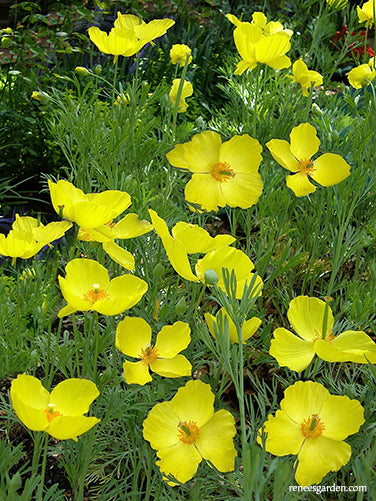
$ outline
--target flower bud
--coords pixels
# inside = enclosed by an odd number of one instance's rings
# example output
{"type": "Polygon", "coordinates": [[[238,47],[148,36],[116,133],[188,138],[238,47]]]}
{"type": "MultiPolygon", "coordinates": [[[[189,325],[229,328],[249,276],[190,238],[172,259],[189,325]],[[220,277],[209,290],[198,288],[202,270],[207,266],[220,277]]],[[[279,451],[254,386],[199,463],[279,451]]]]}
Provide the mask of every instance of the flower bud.
{"type": "Polygon", "coordinates": [[[209,269],[205,271],[204,276],[205,284],[208,285],[216,285],[219,279],[218,275],[217,274],[214,270],[210,269],[209,269]]]}
{"type": "Polygon", "coordinates": [[[94,70],[96,75],[100,75],[102,72],[102,66],[101,64],[97,64],[95,68],[95,70],[94,70]]]}
{"type": "Polygon", "coordinates": [[[78,65],[75,69],[75,73],[76,73],[81,76],[87,76],[91,73],[87,68],[79,66],[78,65]]]}

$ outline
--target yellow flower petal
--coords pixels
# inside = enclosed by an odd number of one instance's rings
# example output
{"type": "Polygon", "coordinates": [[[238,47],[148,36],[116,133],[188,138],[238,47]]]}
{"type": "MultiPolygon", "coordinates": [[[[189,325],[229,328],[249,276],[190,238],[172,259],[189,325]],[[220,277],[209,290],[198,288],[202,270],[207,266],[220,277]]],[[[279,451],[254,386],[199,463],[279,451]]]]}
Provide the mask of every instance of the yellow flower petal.
{"type": "Polygon", "coordinates": [[[94,285],[104,290],[107,290],[109,283],[108,271],[96,261],[84,258],[77,258],[68,262],[65,268],[66,274],[65,280],[59,276],[59,282],[64,298],[73,306],[76,304],[83,305],[87,304],[89,310],[90,302],[84,300],[84,297],[87,292],[92,289],[94,285]]]}
{"type": "Polygon", "coordinates": [[[101,420],[95,417],[75,416],[76,417],[68,416],[58,416],[49,424],[46,430],[51,436],[59,440],[74,439],[72,440],[77,441],[77,437],[81,435],[89,430],[96,424],[101,420]]]}
{"type": "Polygon", "coordinates": [[[143,41],[150,42],[155,39],[165,34],[167,30],[175,24],[175,22],[173,19],[166,18],[162,19],[155,19],[148,23],[144,23],[136,25],[134,25],[134,30],[137,37],[143,41]]]}
{"type": "Polygon", "coordinates": [[[209,174],[194,174],[185,187],[185,199],[190,203],[200,205],[202,209],[209,212],[212,211],[217,211],[221,207],[226,206],[226,200],[222,191],[220,183],[209,174]]]}
{"type": "Polygon", "coordinates": [[[206,384],[199,380],[190,380],[184,387],[180,387],[178,391],[171,401],[175,413],[180,419],[183,422],[194,421],[199,429],[212,418],[214,414],[213,403],[214,405],[214,395],[211,391],[210,385],[206,384]]]}
{"type": "Polygon", "coordinates": [[[238,173],[248,174],[252,172],[257,172],[260,163],[262,159],[261,152],[262,152],[262,148],[258,140],[251,137],[247,134],[239,135],[234,136],[229,140],[223,143],[220,147],[219,158],[219,162],[228,162],[233,169],[238,173]]]}
{"type": "Polygon", "coordinates": [[[289,331],[283,328],[277,328],[274,332],[274,337],[271,341],[271,344],[269,352],[277,361],[280,366],[286,366],[290,369],[299,372],[305,369],[311,362],[315,354],[313,341],[309,341],[301,339],[294,335],[289,331]]]}
{"type": "Polygon", "coordinates": [[[233,416],[227,411],[222,409],[216,412],[210,420],[210,421],[200,428],[200,432],[195,444],[203,458],[209,461],[221,472],[228,472],[234,470],[235,457],[238,455],[233,443],[233,438],[236,434],[235,421],[233,416]]]}
{"type": "Polygon", "coordinates": [[[19,374],[11,383],[10,396],[13,408],[20,421],[28,428],[35,431],[43,431],[49,424],[43,409],[47,407],[49,402],[49,392],[44,388],[39,380],[35,377],[23,374],[19,374]]]}
{"type": "Polygon", "coordinates": [[[329,397],[330,393],[321,384],[310,381],[303,382],[299,381],[293,385],[288,387],[285,391],[285,396],[280,404],[281,410],[289,416],[289,418],[300,426],[307,418],[315,414],[320,415],[323,404],[329,397]]]}
{"type": "Polygon", "coordinates": [[[191,479],[196,472],[199,464],[202,460],[202,457],[193,444],[186,444],[179,441],[178,443],[168,448],[158,449],[157,454],[160,459],[156,464],[164,475],[172,474],[179,482],[184,483],[191,479]]]}
{"type": "Polygon", "coordinates": [[[222,143],[220,135],[213,131],[205,131],[201,133],[194,135],[190,142],[186,143],[183,145],[178,145],[170,152],[166,156],[171,165],[178,167],[187,168],[194,173],[210,173],[212,166],[219,162],[219,151],[222,143]],[[181,154],[184,160],[183,165],[186,167],[182,167],[179,160],[181,154]]]}
{"type": "Polygon", "coordinates": [[[274,159],[282,166],[286,169],[292,172],[299,172],[298,164],[297,160],[291,152],[290,145],[286,140],[273,139],[266,144],[274,159]]]}
{"type": "Polygon", "coordinates": [[[221,247],[232,244],[236,239],[230,235],[216,235],[213,239],[205,229],[197,225],[190,224],[182,221],[176,224],[172,229],[172,233],[173,237],[182,243],[187,254],[196,253],[206,253],[221,247]]]}
{"type": "Polygon", "coordinates": [[[159,358],[154,362],[150,364],[150,369],[161,376],[166,377],[177,378],[175,377],[191,376],[192,366],[185,356],[181,355],[178,355],[172,358],[159,358]]]}
{"type": "Polygon", "coordinates": [[[226,183],[221,184],[221,188],[226,204],[230,207],[238,207],[246,209],[257,203],[262,192],[263,186],[262,178],[258,172],[254,172],[246,174],[240,173],[226,183]]]}
{"type": "Polygon", "coordinates": [[[95,384],[89,380],[72,378],[60,382],[52,391],[50,395],[49,403],[54,404],[63,415],[72,416],[72,417],[81,415],[87,413],[91,404],[98,396],[99,392],[95,384]]]}
{"type": "MultiPolygon", "coordinates": [[[[285,412],[278,410],[275,415],[276,416],[269,415],[267,420],[264,424],[264,432],[266,435],[265,449],[266,451],[278,456],[282,456],[290,454],[297,454],[299,451],[303,443],[305,438],[303,435],[299,424],[291,420],[289,416],[285,412]]],[[[257,441],[261,446],[262,442],[262,429],[260,429],[257,437],[257,441]]]]}
{"type": "Polygon", "coordinates": [[[286,177],[286,183],[287,187],[291,189],[297,197],[305,196],[316,191],[316,187],[310,182],[307,176],[297,173],[298,174],[291,175],[286,177]]]}
{"type": "Polygon", "coordinates": [[[72,223],[68,221],[63,221],[59,222],[51,222],[45,226],[41,225],[32,229],[32,234],[36,241],[40,242],[49,243],[62,237],[69,228],[70,230],[72,223]]]}
{"type": "Polygon", "coordinates": [[[311,124],[307,123],[303,123],[298,126],[293,128],[290,134],[290,145],[291,152],[297,160],[310,159],[318,151],[320,144],[320,140],[318,139],[316,130],[311,124]]]}
{"type": "Polygon", "coordinates": [[[178,433],[178,427],[181,419],[175,414],[171,401],[156,404],[150,411],[143,423],[143,436],[145,440],[149,441],[152,448],[158,450],[165,448],[169,448],[179,442],[178,433]]]}
{"type": "Polygon", "coordinates": [[[149,232],[153,229],[153,225],[145,220],[140,220],[137,214],[133,213],[129,213],[117,223],[115,225],[112,231],[114,238],[119,239],[127,239],[137,237],[149,232]]]}
{"type": "Polygon", "coordinates": [[[331,471],[337,471],[348,462],[351,456],[351,447],[345,442],[331,440],[322,436],[314,440],[307,440],[304,444],[298,456],[298,464],[295,476],[297,483],[302,486],[306,486],[314,484],[319,484],[325,475],[331,471]]]}
{"type": "Polygon", "coordinates": [[[161,239],[168,257],[172,266],[178,274],[187,280],[194,281],[200,281],[192,272],[187,253],[184,248],[182,243],[178,240],[173,239],[169,232],[167,225],[163,219],[159,217],[155,211],[149,209],[149,213],[155,230],[161,239]]]}
{"type": "Polygon", "coordinates": [[[276,69],[288,68],[291,64],[290,59],[284,54],[290,49],[291,45],[288,36],[284,33],[278,32],[270,36],[264,37],[255,44],[255,56],[258,62],[264,63],[271,66],[276,69]]]}
{"type": "Polygon", "coordinates": [[[135,384],[144,385],[153,380],[149,372],[149,366],[142,361],[137,362],[133,362],[125,361],[123,365],[123,369],[124,371],[123,376],[127,384],[135,384]]]}
{"type": "Polygon", "coordinates": [[[116,348],[126,355],[136,358],[140,358],[141,350],[151,344],[152,331],[148,323],[142,318],[126,316],[122,321],[120,321],[116,330],[116,337],[115,344],[116,348]]]}
{"type": "Polygon", "coordinates": [[[94,305],[96,311],[105,315],[116,315],[123,312],[138,303],[149,287],[145,281],[133,275],[122,275],[111,280],[107,292],[109,296],[109,299],[102,299],[97,301],[94,305]]]}
{"type": "Polygon", "coordinates": [[[287,315],[290,322],[293,328],[298,335],[307,341],[312,341],[322,337],[323,320],[326,307],[328,308],[327,319],[327,326],[325,336],[326,338],[331,332],[334,324],[334,320],[332,312],[329,306],[326,305],[325,302],[318,299],[306,296],[298,296],[291,301],[289,307],[287,315]]]}
{"type": "Polygon", "coordinates": [[[354,68],[348,73],[348,79],[351,86],[357,89],[365,87],[374,79],[376,75],[376,71],[371,69],[370,64],[363,64],[354,68]]]}
{"type": "Polygon", "coordinates": [[[155,348],[157,349],[159,356],[158,358],[173,358],[187,347],[191,341],[189,324],[184,322],[179,321],[170,326],[164,326],[158,334],[156,339],[155,348]]]}
{"type": "Polygon", "coordinates": [[[128,251],[124,249],[114,242],[112,241],[106,241],[108,242],[103,242],[102,246],[106,253],[110,256],[112,260],[119,264],[124,268],[128,270],[134,270],[135,266],[134,256],[128,251]]]}
{"type": "Polygon", "coordinates": [[[330,153],[326,153],[314,161],[315,169],[310,175],[313,179],[321,185],[326,187],[334,185],[346,179],[350,174],[350,167],[344,159],[339,155],[330,153]]]}
{"type": "MultiPolygon", "coordinates": [[[[221,314],[228,319],[229,331],[228,331],[231,344],[232,343],[238,343],[238,336],[235,324],[228,315],[225,308],[221,308],[217,313],[215,317],[207,312],[205,315],[205,320],[207,323],[210,333],[215,337],[215,332],[213,324],[214,323],[217,325],[218,318],[221,314]]],[[[255,316],[250,319],[243,322],[242,333],[243,345],[253,335],[261,324],[261,320],[255,316]]]]}
{"type": "Polygon", "coordinates": [[[334,440],[343,440],[349,436],[359,431],[360,426],[365,422],[364,415],[364,411],[359,401],[350,399],[349,397],[345,396],[330,395],[326,401],[324,402],[320,411],[320,418],[324,424],[325,428],[322,433],[322,436],[334,440]]]}
{"type": "Polygon", "coordinates": [[[372,339],[365,333],[361,331],[345,331],[345,332],[336,337],[330,342],[323,340],[316,341],[314,347],[316,354],[322,359],[331,362],[343,362],[366,363],[370,362],[372,363],[376,363],[376,345],[372,339]]]}

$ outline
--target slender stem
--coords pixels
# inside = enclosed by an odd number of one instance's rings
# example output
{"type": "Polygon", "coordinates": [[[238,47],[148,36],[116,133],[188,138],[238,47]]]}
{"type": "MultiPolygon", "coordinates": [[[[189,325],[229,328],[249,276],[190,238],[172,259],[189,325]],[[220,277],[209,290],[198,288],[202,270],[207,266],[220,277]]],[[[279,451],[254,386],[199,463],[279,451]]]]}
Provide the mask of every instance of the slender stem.
{"type": "Polygon", "coordinates": [[[253,124],[252,128],[253,136],[256,137],[257,135],[256,127],[257,123],[257,119],[258,113],[257,114],[258,102],[259,92],[260,82],[260,78],[261,70],[259,65],[257,65],[256,70],[257,75],[256,78],[256,82],[255,93],[253,109],[253,124]]]}
{"type": "Polygon", "coordinates": [[[45,480],[46,464],[47,460],[48,442],[48,434],[44,432],[40,432],[43,433],[42,441],[42,443],[44,439],[43,448],[42,463],[41,476],[41,480],[39,485],[38,488],[36,499],[36,501],[43,501],[43,489],[45,480]]]}

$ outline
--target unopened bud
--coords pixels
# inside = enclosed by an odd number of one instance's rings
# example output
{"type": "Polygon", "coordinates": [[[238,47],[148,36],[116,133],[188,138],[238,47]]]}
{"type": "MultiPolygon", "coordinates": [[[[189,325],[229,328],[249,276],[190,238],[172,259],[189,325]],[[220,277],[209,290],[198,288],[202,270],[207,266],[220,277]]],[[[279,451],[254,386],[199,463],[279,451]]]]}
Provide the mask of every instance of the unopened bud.
{"type": "Polygon", "coordinates": [[[214,270],[210,269],[209,269],[205,271],[204,276],[205,284],[208,285],[216,285],[219,279],[218,275],[214,270]]]}
{"type": "Polygon", "coordinates": [[[96,75],[100,75],[102,72],[102,66],[101,64],[97,64],[95,68],[95,70],[94,70],[96,75]]]}
{"type": "Polygon", "coordinates": [[[178,302],[175,307],[175,311],[178,316],[179,316],[183,315],[186,311],[187,308],[185,299],[183,296],[178,302]]]}
{"type": "Polygon", "coordinates": [[[75,71],[78,75],[83,76],[87,76],[91,73],[87,68],[79,66],[78,65],[75,69],[75,71]]]}
{"type": "Polygon", "coordinates": [[[165,268],[161,263],[157,263],[155,267],[154,266],[153,274],[155,278],[160,278],[164,276],[165,272],[165,268]]]}

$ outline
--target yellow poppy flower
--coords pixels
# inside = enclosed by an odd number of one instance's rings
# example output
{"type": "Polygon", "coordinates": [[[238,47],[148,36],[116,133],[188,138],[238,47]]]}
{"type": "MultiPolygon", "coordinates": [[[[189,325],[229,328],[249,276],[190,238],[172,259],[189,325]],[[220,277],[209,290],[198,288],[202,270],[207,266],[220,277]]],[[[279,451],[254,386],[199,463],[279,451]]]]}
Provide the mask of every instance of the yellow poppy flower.
{"type": "Polygon", "coordinates": [[[149,23],[146,23],[136,16],[132,15],[124,15],[118,12],[117,18],[114,23],[114,26],[108,34],[97,27],[90,27],[88,31],[89,37],[101,52],[114,55],[116,60],[119,55],[126,57],[136,54],[144,45],[161,36],[176,22],[171,19],[154,20],[149,23]]]}
{"type": "Polygon", "coordinates": [[[156,339],[155,344],[151,344],[152,333],[151,328],[147,322],[142,318],[130,317],[126,317],[118,325],[116,332],[116,338],[115,347],[127,356],[139,359],[138,363],[126,361],[123,365],[124,372],[123,377],[128,384],[136,384],[143,385],[152,380],[149,369],[164,377],[170,377],[174,378],[191,375],[192,366],[185,356],[179,355],[180,351],[184,350],[190,342],[190,328],[188,324],[180,321],[176,322],[171,326],[164,326],[158,334],[156,339]]]}
{"type": "Polygon", "coordinates": [[[8,235],[0,234],[0,255],[11,257],[15,260],[18,257],[24,259],[28,259],[36,254],[46,245],[62,237],[73,224],[67,221],[55,222],[44,225],[36,219],[28,216],[20,216],[16,213],[16,218],[8,235]]]}
{"type": "MultiPolygon", "coordinates": [[[[344,440],[350,435],[356,433],[364,422],[364,411],[359,401],[350,399],[346,396],[331,395],[321,384],[310,381],[299,381],[285,390],[285,395],[275,416],[269,415],[268,420],[264,423],[263,430],[266,435],[265,450],[277,456],[282,456],[290,454],[297,455],[297,466],[295,474],[295,480],[299,485],[304,486],[319,484],[325,475],[331,471],[337,471],[348,462],[351,456],[351,448],[344,440]]],[[[259,430],[258,443],[262,444],[261,430],[259,430]]]]}
{"type": "Polygon", "coordinates": [[[289,29],[284,29],[282,24],[278,21],[273,21],[267,22],[267,18],[264,13],[260,12],[254,12],[252,15],[252,23],[262,29],[264,35],[269,36],[275,33],[280,32],[284,32],[289,38],[293,35],[293,31],[289,29]]]}
{"type": "Polygon", "coordinates": [[[86,194],[71,183],[64,180],[59,180],[56,184],[49,180],[48,183],[52,203],[55,211],[65,219],[75,222],[81,227],[90,229],[98,227],[110,221],[119,215],[131,205],[131,198],[129,194],[125,192],[114,190],[110,190],[94,194],[86,194]]]}
{"type": "MultiPolygon", "coordinates": [[[[178,111],[179,113],[186,112],[188,105],[185,100],[185,99],[193,94],[193,87],[191,83],[187,81],[184,81],[183,87],[179,102],[178,111]]],[[[170,100],[172,105],[174,105],[176,101],[180,84],[181,79],[174,79],[173,84],[169,93],[170,100]]]]}
{"type": "Polygon", "coordinates": [[[254,69],[258,63],[263,63],[277,70],[289,67],[291,63],[290,59],[285,54],[290,48],[290,35],[284,31],[280,30],[268,36],[263,33],[263,29],[258,26],[254,23],[243,22],[238,24],[233,34],[236,47],[242,59],[238,64],[234,74],[239,75],[245,71],[254,69]]]}
{"type": "Polygon", "coordinates": [[[11,382],[10,396],[13,408],[20,421],[29,429],[35,431],[43,431],[59,440],[72,439],[77,442],[77,437],[90,429],[101,420],[94,417],[83,416],[88,412],[90,405],[99,394],[97,387],[93,382],[83,379],[67,379],[58,384],[50,393],[44,388],[39,380],[32,376],[21,374],[11,382]]]}
{"type": "Polygon", "coordinates": [[[308,176],[321,185],[326,187],[337,184],[347,178],[350,173],[350,167],[347,163],[340,155],[329,153],[324,154],[315,160],[311,158],[319,149],[320,141],[316,134],[316,129],[308,123],[303,123],[298,126],[293,128],[290,134],[290,145],[286,140],[273,139],[266,144],[275,160],[286,169],[295,174],[287,176],[286,181],[287,186],[292,190],[297,197],[302,197],[314,192],[317,188],[309,181],[308,176]]]}
{"type": "MultiPolygon", "coordinates": [[[[229,319],[228,320],[228,332],[230,343],[239,343],[238,336],[235,324],[227,313],[225,308],[223,306],[214,316],[206,312],[204,316],[210,332],[215,338],[215,327],[217,327],[219,316],[222,316],[223,323],[225,318],[229,319]]],[[[245,320],[242,327],[242,341],[244,345],[250,337],[254,335],[256,331],[261,324],[261,320],[257,317],[253,317],[248,320],[245,320]]]]}
{"type": "MultiPolygon", "coordinates": [[[[169,231],[166,223],[155,211],[148,209],[155,230],[161,239],[171,264],[177,273],[185,279],[190,281],[206,283],[204,274],[208,270],[214,270],[219,278],[217,285],[225,292],[222,274],[222,268],[227,268],[230,272],[234,270],[237,281],[237,288],[236,295],[239,300],[242,296],[245,285],[250,283],[254,276],[252,272],[254,265],[247,255],[241,251],[228,246],[235,240],[229,235],[218,235],[214,238],[210,237],[204,229],[197,226],[179,222],[173,229],[173,237],[169,231]],[[188,257],[192,253],[206,253],[205,257],[197,261],[195,270],[197,274],[193,273],[188,257]]],[[[254,296],[260,294],[263,283],[260,277],[257,277],[254,287],[254,296]]]]}
{"type": "Polygon", "coordinates": [[[357,6],[357,11],[360,24],[361,23],[365,22],[367,28],[371,28],[375,21],[374,16],[374,9],[373,11],[374,0],[368,0],[370,1],[364,3],[362,7],[357,6]]]}
{"type": "Polygon", "coordinates": [[[172,64],[176,64],[178,63],[180,67],[184,67],[187,56],[188,58],[188,63],[189,65],[192,60],[191,52],[191,48],[184,44],[174,44],[171,49],[170,52],[170,56],[171,62],[172,64]]]}
{"type": "Polygon", "coordinates": [[[192,204],[198,204],[204,211],[215,211],[224,206],[248,208],[257,203],[262,191],[263,183],[258,170],[262,158],[261,154],[262,148],[259,142],[248,135],[235,136],[223,143],[219,134],[213,131],[206,131],[193,136],[190,142],[176,145],[166,156],[172,166],[192,172],[193,176],[185,188],[185,199],[192,204]]]}
{"type": "Polygon", "coordinates": [[[106,253],[116,262],[128,270],[133,270],[135,265],[134,258],[132,254],[115,243],[115,239],[127,239],[136,237],[144,234],[152,230],[153,226],[146,220],[140,220],[136,214],[130,213],[116,223],[108,223],[93,229],[87,228],[80,228],[77,237],[79,240],[100,242],[106,253]]]}
{"type": "Polygon", "coordinates": [[[317,72],[312,70],[308,70],[307,66],[302,59],[298,59],[300,60],[295,61],[292,68],[293,72],[293,76],[287,75],[288,78],[290,78],[292,83],[296,82],[300,84],[303,96],[308,97],[308,90],[312,83],[316,86],[322,85],[323,79],[321,75],[317,72]]]}
{"type": "Polygon", "coordinates": [[[376,76],[376,72],[373,65],[373,59],[371,59],[367,65],[367,63],[359,65],[359,66],[352,69],[348,74],[348,79],[351,86],[357,89],[364,87],[368,85],[373,81],[376,76]]]}
{"type": "Polygon", "coordinates": [[[66,277],[58,276],[61,292],[68,304],[59,311],[58,316],[61,317],[68,315],[78,310],[83,311],[96,311],[105,315],[117,315],[137,304],[145,293],[148,287],[146,282],[139,278],[133,275],[123,275],[110,280],[106,268],[94,260],[81,258],[83,259],[74,259],[66,264],[66,277]]]}
{"type": "Polygon", "coordinates": [[[320,358],[329,362],[337,362],[376,363],[376,345],[364,331],[346,331],[337,336],[333,335],[334,318],[331,310],[325,302],[315,298],[304,296],[300,296],[293,299],[290,303],[287,315],[290,323],[298,336],[284,328],[277,328],[274,332],[269,353],[277,360],[280,366],[286,366],[295,371],[299,372],[305,369],[311,362],[315,354],[320,358]],[[327,308],[327,320],[325,333],[323,333],[325,312],[327,308]]]}
{"type": "MultiPolygon", "coordinates": [[[[163,475],[172,475],[177,481],[184,483],[191,479],[196,473],[199,463],[204,459],[213,464],[216,469],[222,472],[229,472],[234,470],[234,464],[237,453],[233,443],[233,438],[236,434],[235,421],[232,415],[226,410],[221,410],[214,412],[214,396],[209,385],[199,380],[191,380],[183,387],[179,388],[175,396],[169,401],[156,404],[149,413],[143,424],[143,436],[157,452],[158,460],[157,465],[163,475]]],[[[172,481],[169,485],[175,485],[172,481]]]]}

